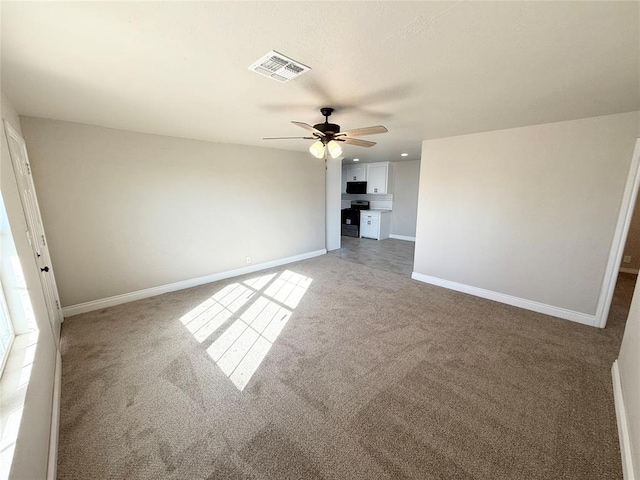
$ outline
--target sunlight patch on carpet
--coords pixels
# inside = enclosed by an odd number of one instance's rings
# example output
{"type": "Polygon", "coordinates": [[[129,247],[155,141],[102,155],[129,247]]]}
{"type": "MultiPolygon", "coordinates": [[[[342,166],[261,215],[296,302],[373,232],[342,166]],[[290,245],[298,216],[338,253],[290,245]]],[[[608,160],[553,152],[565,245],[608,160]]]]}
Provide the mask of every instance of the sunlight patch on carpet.
{"type": "Polygon", "coordinates": [[[276,273],[253,278],[240,283],[230,284],[180,318],[181,323],[189,330],[197,341],[202,343],[244,307],[244,312],[206,349],[209,355],[223,372],[240,391],[244,389],[266,356],[310,286],[312,279],[285,269],[280,275],[276,273]]]}

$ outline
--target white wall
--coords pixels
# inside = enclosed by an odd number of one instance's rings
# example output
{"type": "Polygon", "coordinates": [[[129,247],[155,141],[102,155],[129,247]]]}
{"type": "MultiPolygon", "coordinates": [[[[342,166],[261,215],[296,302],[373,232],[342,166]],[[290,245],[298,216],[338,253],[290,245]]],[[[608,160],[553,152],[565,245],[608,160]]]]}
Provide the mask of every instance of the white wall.
{"type": "MultiPolygon", "coordinates": [[[[55,370],[57,354],[56,342],[50,325],[43,294],[33,253],[24,233],[27,227],[9,154],[4,128],[0,128],[1,132],[0,181],[2,197],[12,234],[13,251],[19,256],[37,325],[40,330],[29,382],[24,400],[24,405],[18,438],[16,442],[10,478],[22,479],[45,478],[47,471],[55,370]]],[[[20,134],[20,124],[18,117],[9,100],[2,93],[0,107],[3,120],[7,119],[20,134]]],[[[15,288],[9,279],[3,278],[3,286],[8,280],[9,290],[15,288]]],[[[3,268],[3,275],[8,271],[3,268]]]]}
{"type": "Polygon", "coordinates": [[[639,113],[627,113],[460,136],[423,142],[418,213],[416,250],[414,270],[420,274],[588,315],[594,316],[635,142],[639,132],[639,113]]]}
{"type": "Polygon", "coordinates": [[[335,159],[328,156],[327,160],[326,179],[326,249],[329,251],[339,249],[341,245],[341,188],[342,166],[342,157],[335,159]]]}
{"type": "Polygon", "coordinates": [[[248,255],[254,265],[325,248],[325,186],[324,161],[303,153],[166,137],[23,116],[22,123],[63,307],[244,267],[248,255]]]}
{"type": "Polygon", "coordinates": [[[391,218],[391,233],[397,235],[415,237],[416,233],[417,210],[420,172],[420,160],[414,161],[406,161],[394,163],[394,184],[393,189],[394,195],[393,206],[393,210],[391,218]]]}
{"type": "Polygon", "coordinates": [[[640,289],[637,282],[628,318],[626,324],[624,335],[618,361],[618,366],[629,435],[631,450],[631,456],[636,475],[639,473],[640,465],[640,351],[640,289]]]}

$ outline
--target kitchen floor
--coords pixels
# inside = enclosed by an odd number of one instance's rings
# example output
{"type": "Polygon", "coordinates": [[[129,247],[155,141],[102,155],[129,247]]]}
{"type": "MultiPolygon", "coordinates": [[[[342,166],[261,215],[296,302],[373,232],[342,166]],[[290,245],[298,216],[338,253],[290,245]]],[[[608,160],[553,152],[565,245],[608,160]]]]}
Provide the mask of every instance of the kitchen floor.
{"type": "Polygon", "coordinates": [[[415,243],[410,241],[391,239],[385,239],[380,241],[364,238],[358,238],[343,236],[341,238],[341,248],[328,253],[335,255],[344,260],[377,269],[410,276],[413,270],[415,243]]]}

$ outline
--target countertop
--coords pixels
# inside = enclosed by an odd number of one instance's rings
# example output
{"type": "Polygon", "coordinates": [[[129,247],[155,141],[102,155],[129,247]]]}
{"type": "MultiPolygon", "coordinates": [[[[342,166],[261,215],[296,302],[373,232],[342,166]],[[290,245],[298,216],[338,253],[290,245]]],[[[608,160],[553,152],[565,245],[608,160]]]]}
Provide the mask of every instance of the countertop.
{"type": "Polygon", "coordinates": [[[377,209],[370,209],[368,210],[364,210],[360,211],[365,213],[368,212],[391,213],[392,211],[393,210],[377,209]]]}

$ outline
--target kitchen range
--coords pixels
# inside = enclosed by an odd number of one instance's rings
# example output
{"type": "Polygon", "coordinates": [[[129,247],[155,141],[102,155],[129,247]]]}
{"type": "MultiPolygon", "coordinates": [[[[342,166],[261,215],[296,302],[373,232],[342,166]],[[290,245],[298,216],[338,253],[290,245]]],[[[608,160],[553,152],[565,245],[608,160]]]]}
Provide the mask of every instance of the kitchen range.
{"type": "Polygon", "coordinates": [[[351,200],[351,207],[342,210],[342,236],[359,237],[360,235],[360,212],[363,210],[369,210],[370,206],[370,202],[366,200],[351,200]]]}
{"type": "Polygon", "coordinates": [[[390,230],[390,210],[371,210],[369,200],[351,200],[351,207],[342,210],[342,235],[345,236],[367,238],[378,240],[389,238],[390,230]]]}

